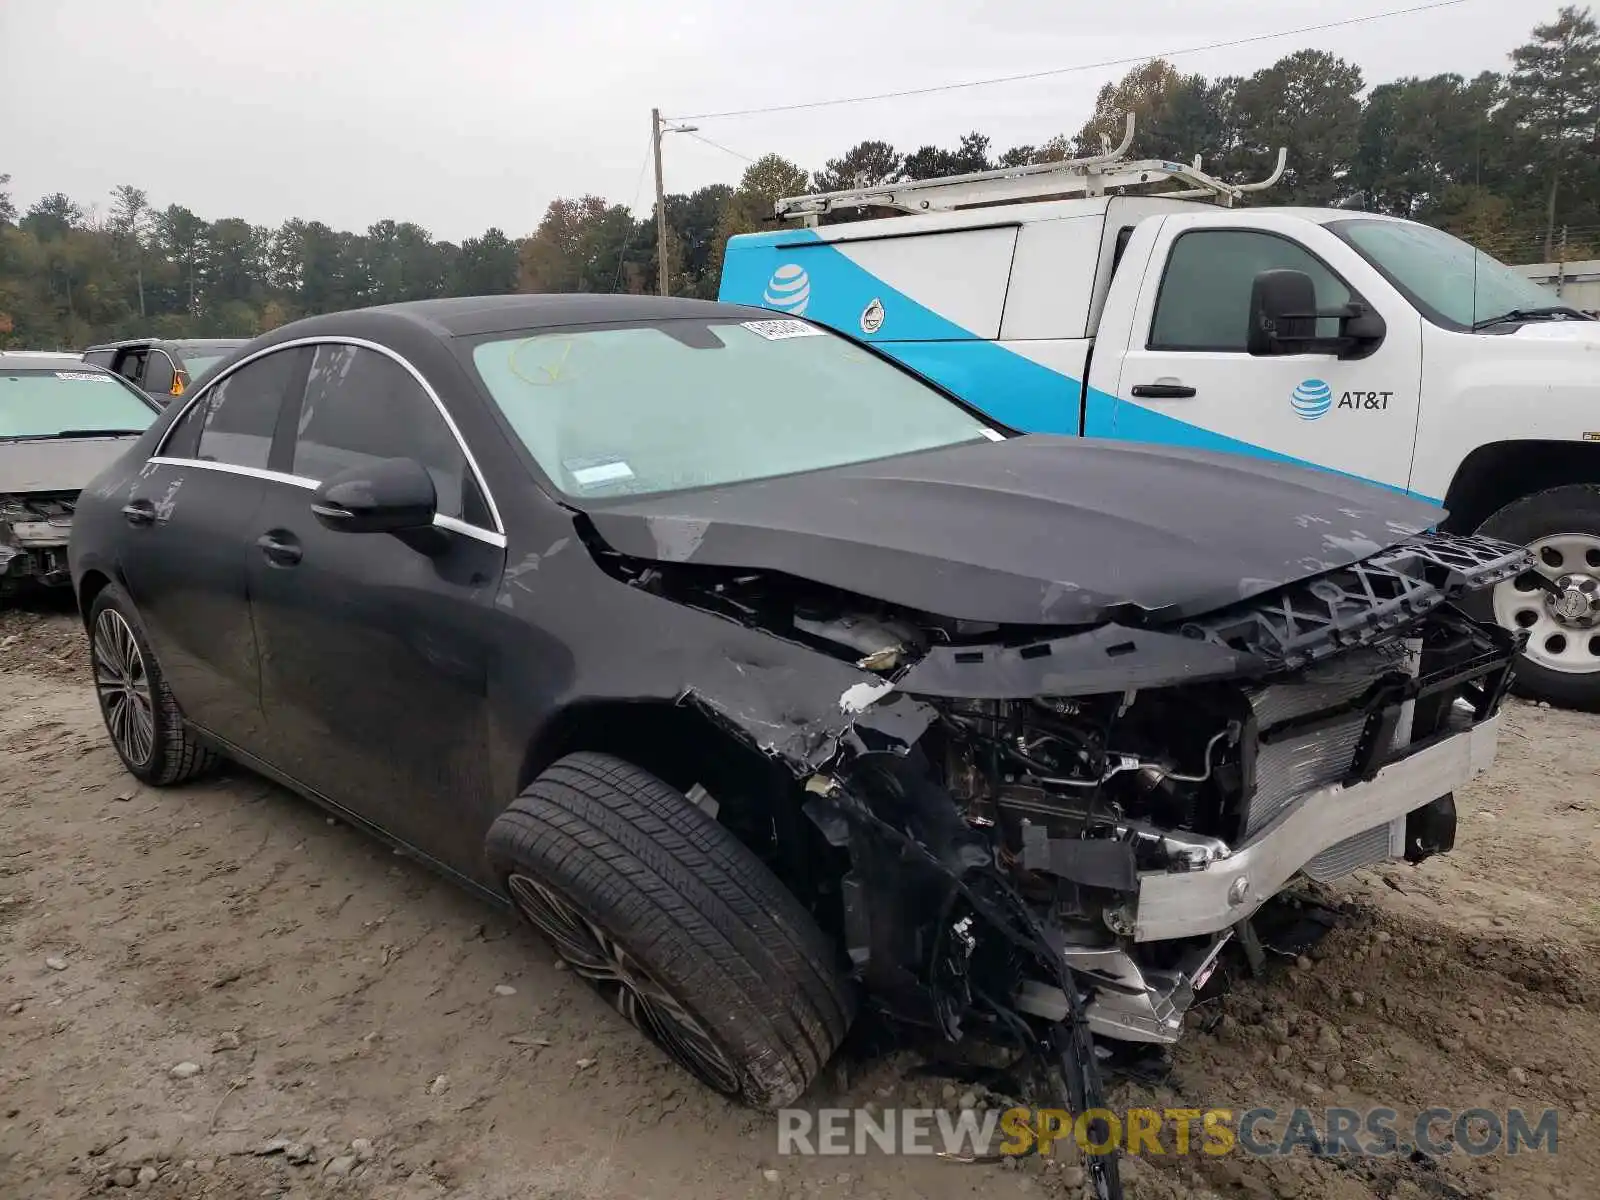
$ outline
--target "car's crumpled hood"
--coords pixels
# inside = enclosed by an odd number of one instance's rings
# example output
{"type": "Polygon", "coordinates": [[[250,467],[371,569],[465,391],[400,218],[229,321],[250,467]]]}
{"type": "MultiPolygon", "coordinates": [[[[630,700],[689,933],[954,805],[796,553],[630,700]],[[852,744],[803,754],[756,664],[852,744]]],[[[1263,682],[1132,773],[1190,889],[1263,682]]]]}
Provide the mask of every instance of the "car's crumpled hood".
{"type": "Polygon", "coordinates": [[[1037,435],[975,444],[776,479],[589,506],[587,512],[607,544],[626,554],[647,559],[778,571],[946,617],[1020,624],[1081,624],[1112,620],[1192,616],[1361,559],[1440,522],[1443,509],[1340,476],[1258,460],[1152,445],[1037,435]]]}
{"type": "Polygon", "coordinates": [[[81,490],[134,443],[139,437],[123,435],[111,437],[17,440],[0,440],[0,494],[23,495],[30,493],[69,492],[81,490]]]}

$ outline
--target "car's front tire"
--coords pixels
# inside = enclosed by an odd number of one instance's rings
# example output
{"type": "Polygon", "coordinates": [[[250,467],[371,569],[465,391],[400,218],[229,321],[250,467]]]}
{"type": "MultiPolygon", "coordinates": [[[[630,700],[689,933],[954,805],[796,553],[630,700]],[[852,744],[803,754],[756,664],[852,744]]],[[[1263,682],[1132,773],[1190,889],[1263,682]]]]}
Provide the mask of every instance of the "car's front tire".
{"type": "Polygon", "coordinates": [[[655,776],[612,756],[577,752],[552,765],[496,820],[487,838],[488,861],[518,911],[570,966],[668,1054],[713,1089],[759,1109],[776,1109],[797,1098],[841,1043],[853,1015],[853,994],[824,935],[797,900],[754,854],[714,819],[655,776]]]}
{"type": "Polygon", "coordinates": [[[213,767],[217,756],[201,744],[187,724],[154,656],[132,603],[115,584],[108,584],[95,596],[87,617],[91,664],[100,710],[113,746],[127,769],[143,782],[158,786],[181,783],[213,767]]]}
{"type": "Polygon", "coordinates": [[[1485,604],[1500,624],[1529,632],[1528,646],[1518,664],[1516,690],[1526,696],[1585,711],[1600,711],[1600,486],[1568,485],[1536,493],[1510,503],[1485,521],[1478,532],[1530,547],[1538,560],[1535,570],[1559,586],[1560,594],[1508,580],[1495,588],[1485,604]]]}

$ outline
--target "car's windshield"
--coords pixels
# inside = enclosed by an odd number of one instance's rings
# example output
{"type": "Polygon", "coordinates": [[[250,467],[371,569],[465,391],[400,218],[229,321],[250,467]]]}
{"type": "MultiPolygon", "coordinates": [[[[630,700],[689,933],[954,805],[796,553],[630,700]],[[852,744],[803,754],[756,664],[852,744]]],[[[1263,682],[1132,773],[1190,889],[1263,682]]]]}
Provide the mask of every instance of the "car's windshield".
{"type": "Polygon", "coordinates": [[[546,474],[564,493],[580,497],[648,494],[758,479],[854,463],[999,436],[976,417],[924,383],[848,340],[797,320],[674,319],[606,329],[565,330],[494,337],[473,347],[472,360],[493,399],[546,474]]]}
{"type": "Polygon", "coordinates": [[[64,433],[91,435],[96,432],[143,431],[158,413],[136,393],[109,374],[99,371],[0,369],[0,438],[54,437],[64,433]]]}
{"type": "Polygon", "coordinates": [[[1355,219],[1330,223],[1328,227],[1365,257],[1431,319],[1463,329],[1520,310],[1547,308],[1558,303],[1556,296],[1462,240],[1440,230],[1404,222],[1355,219]]]}

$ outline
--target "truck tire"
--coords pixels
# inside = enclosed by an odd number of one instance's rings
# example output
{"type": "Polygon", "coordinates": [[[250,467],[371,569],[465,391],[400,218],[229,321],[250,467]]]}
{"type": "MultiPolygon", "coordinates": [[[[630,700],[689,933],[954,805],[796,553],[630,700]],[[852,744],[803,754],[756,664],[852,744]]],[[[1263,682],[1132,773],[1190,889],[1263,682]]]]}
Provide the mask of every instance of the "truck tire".
{"type": "Polygon", "coordinates": [[[854,997],[824,934],[791,893],[735,836],[672,787],[628,762],[598,753],[575,753],[553,764],[496,820],[487,837],[487,857],[500,885],[517,910],[570,966],[671,1057],[712,1088],[758,1109],[775,1110],[798,1097],[842,1042],[854,1013],[854,997]]]}
{"type": "Polygon", "coordinates": [[[217,762],[216,754],[204,746],[187,725],[141,625],[132,603],[114,583],[105,585],[89,607],[89,666],[94,675],[94,690],[112,747],[134,778],[158,787],[184,782],[213,768],[217,762]]]}
{"type": "Polygon", "coordinates": [[[1515,689],[1520,695],[1583,711],[1600,711],[1600,485],[1568,485],[1529,495],[1506,505],[1483,523],[1478,532],[1531,547],[1539,560],[1537,570],[1563,587],[1559,598],[1542,589],[1520,588],[1511,580],[1478,599],[1479,613],[1512,628],[1527,629],[1530,643],[1517,666],[1515,689]]]}

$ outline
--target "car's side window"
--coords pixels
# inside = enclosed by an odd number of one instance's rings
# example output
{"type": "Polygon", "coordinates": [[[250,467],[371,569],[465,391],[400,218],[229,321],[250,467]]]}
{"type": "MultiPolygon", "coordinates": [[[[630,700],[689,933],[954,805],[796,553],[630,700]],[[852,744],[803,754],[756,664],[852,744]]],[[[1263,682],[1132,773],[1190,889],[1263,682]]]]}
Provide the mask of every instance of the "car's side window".
{"type": "Polygon", "coordinates": [[[359,346],[327,343],[315,349],[298,423],[292,470],[297,475],[321,481],[341,471],[387,458],[409,458],[421,463],[434,478],[439,514],[488,528],[492,525],[460,446],[429,395],[404,367],[383,353],[359,346]]]}
{"type": "Polygon", "coordinates": [[[183,459],[193,459],[197,457],[198,444],[210,401],[208,396],[203,396],[183,413],[168,432],[161,447],[161,456],[166,458],[183,459]]]}
{"type": "Polygon", "coordinates": [[[115,361],[114,370],[137,386],[141,386],[141,379],[143,374],[146,351],[142,349],[123,350],[115,361]]]}
{"type": "MultiPolygon", "coordinates": [[[[1350,303],[1351,291],[1329,268],[1300,245],[1285,238],[1258,231],[1212,229],[1182,233],[1173,243],[1160,288],[1148,343],[1150,350],[1246,352],[1250,298],[1254,277],[1261,271],[1286,268],[1303,272],[1313,279],[1318,309],[1326,310],[1350,303]]],[[[1337,336],[1339,322],[1335,318],[1318,321],[1317,336],[1337,336]]]]}
{"type": "MultiPolygon", "coordinates": [[[[195,457],[201,460],[266,469],[280,409],[301,357],[295,351],[279,351],[255,360],[227,376],[211,389],[197,409],[204,409],[195,457]]],[[[168,448],[168,457],[179,456],[168,448]]],[[[195,413],[193,408],[184,422],[195,413]]]]}
{"type": "Polygon", "coordinates": [[[104,351],[94,351],[86,352],[83,356],[84,361],[110,369],[116,353],[110,350],[104,351]]]}

